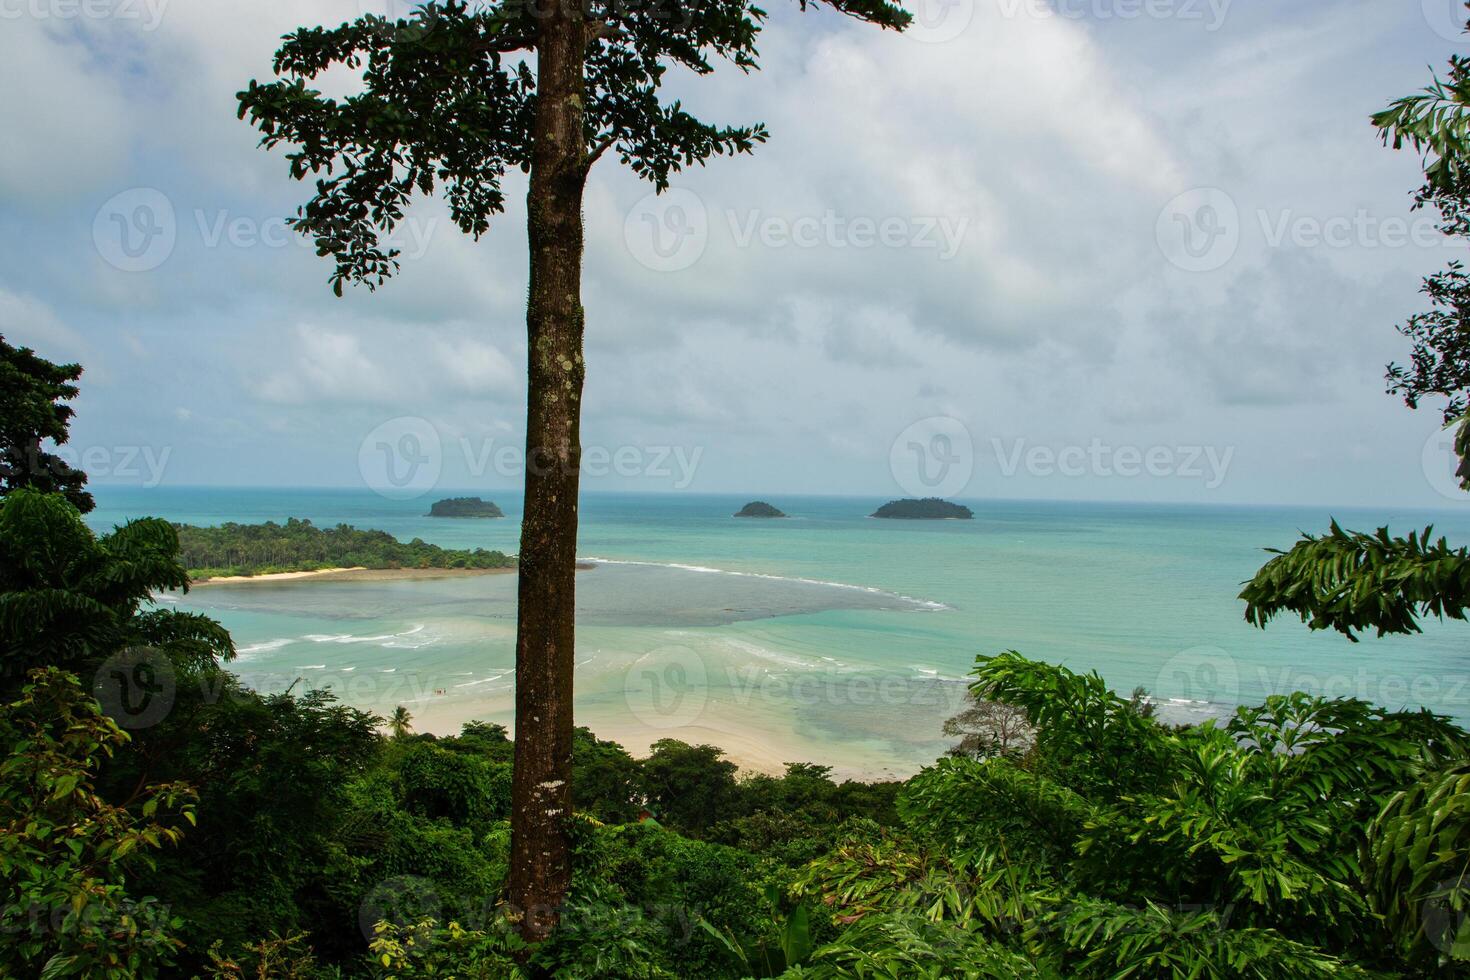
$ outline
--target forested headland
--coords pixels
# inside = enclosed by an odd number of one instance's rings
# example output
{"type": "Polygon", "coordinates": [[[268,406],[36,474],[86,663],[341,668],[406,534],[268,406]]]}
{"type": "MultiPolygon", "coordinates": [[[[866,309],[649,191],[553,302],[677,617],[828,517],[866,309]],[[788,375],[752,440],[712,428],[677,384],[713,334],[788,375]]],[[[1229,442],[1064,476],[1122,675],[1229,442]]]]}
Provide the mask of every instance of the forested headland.
{"type": "Polygon", "coordinates": [[[227,576],[246,576],[337,568],[395,569],[400,568],[487,569],[515,567],[515,559],[499,551],[482,549],[464,550],[446,549],[416,538],[406,544],[385,531],[360,529],[344,524],[322,529],[306,519],[289,518],[285,523],[240,524],[230,523],[208,527],[174,524],[179,544],[179,555],[193,580],[227,576]]]}

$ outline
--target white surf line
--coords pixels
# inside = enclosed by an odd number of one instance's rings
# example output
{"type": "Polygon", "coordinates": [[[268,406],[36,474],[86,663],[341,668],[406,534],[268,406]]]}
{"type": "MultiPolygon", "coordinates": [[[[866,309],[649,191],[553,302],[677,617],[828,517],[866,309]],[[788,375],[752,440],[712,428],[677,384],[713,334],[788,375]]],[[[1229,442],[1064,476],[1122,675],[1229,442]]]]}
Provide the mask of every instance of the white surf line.
{"type": "Polygon", "coordinates": [[[458,689],[462,688],[475,687],[495,682],[513,672],[513,668],[503,670],[496,674],[482,679],[456,684],[453,686],[458,689]]]}
{"type": "Polygon", "coordinates": [[[736,571],[711,567],[669,562],[658,562],[612,559],[597,557],[587,557],[579,560],[600,564],[669,568],[705,574],[715,574],[799,583],[810,585],[851,590],[897,598],[931,610],[947,610],[953,608],[946,604],[893,592],[875,587],[794,576],[785,576],[766,573],[736,571]]]}

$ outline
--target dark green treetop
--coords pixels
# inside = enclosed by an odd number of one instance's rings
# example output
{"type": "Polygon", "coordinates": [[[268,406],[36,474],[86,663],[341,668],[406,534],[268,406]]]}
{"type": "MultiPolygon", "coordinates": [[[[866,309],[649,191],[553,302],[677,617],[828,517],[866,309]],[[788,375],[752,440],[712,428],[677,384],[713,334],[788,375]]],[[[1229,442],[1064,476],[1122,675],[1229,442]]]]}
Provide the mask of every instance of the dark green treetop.
{"type": "Polygon", "coordinates": [[[53,364],[26,347],[12,347],[0,335],[0,496],[20,487],[31,487],[44,492],[60,492],[83,513],[93,510],[93,497],[83,489],[87,476],[41,446],[46,439],[58,446],[68,442],[68,428],[75,411],[64,403],[76,397],[82,368],[76,364],[53,364]]]}
{"type": "MultiPolygon", "coordinates": [[[[522,0],[472,4],[466,0],[435,0],[396,22],[372,14],[335,28],[304,27],[286,36],[274,62],[277,81],[251,84],[239,94],[239,114],[261,130],[264,147],[287,144],[292,177],[317,181],[315,197],[299,209],[291,224],[336,263],[331,283],[339,295],[347,280],[376,288],[397,269],[397,251],[387,242],[414,193],[442,192],[456,226],[478,239],[505,205],[501,181],[508,169],[530,170],[531,128],[536,97],[534,72],[525,58],[536,50],[538,5],[522,0]],[[335,64],[362,70],[364,89],[339,101],[307,86],[335,64]]],[[[718,154],[748,152],[768,137],[764,125],[720,126],[704,122],[658,94],[671,66],[709,75],[717,58],[748,72],[757,68],[756,40],[767,12],[745,0],[690,0],[676,5],[646,0],[586,0],[585,170],[607,152],[662,191],[671,174],[718,154]]],[[[887,0],[826,0],[826,5],[849,16],[899,30],[911,16],[887,0]]],[[[802,8],[823,6],[815,0],[798,0],[802,8]]]]}
{"type": "Polygon", "coordinates": [[[753,501],[743,506],[734,516],[742,518],[785,518],[786,514],[766,501],[753,501]]]}

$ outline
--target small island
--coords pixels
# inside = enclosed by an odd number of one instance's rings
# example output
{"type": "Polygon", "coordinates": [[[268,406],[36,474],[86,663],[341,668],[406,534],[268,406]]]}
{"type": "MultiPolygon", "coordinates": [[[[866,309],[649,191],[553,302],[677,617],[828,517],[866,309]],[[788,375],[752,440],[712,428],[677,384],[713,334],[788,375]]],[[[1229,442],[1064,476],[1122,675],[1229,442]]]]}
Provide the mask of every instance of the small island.
{"type": "Polygon", "coordinates": [[[754,501],[747,504],[733,516],[739,518],[784,518],[788,516],[776,507],[764,501],[754,501]]]}
{"type": "Polygon", "coordinates": [[[344,570],[379,573],[378,578],[390,571],[421,575],[437,569],[442,574],[469,574],[514,569],[517,560],[499,551],[481,549],[465,550],[445,549],[417,538],[405,544],[382,530],[363,530],[342,523],[330,528],[318,528],[309,520],[292,518],[281,524],[270,522],[254,525],[231,523],[210,527],[174,524],[179,541],[180,556],[193,582],[227,578],[339,574],[344,570]]]}
{"type": "Polygon", "coordinates": [[[871,516],[875,518],[894,519],[949,520],[960,519],[973,519],[973,512],[968,507],[938,498],[925,498],[923,499],[907,499],[890,501],[877,509],[871,516]]]}
{"type": "Polygon", "coordinates": [[[463,497],[461,498],[449,498],[435,502],[426,516],[448,518],[504,518],[502,510],[494,503],[485,501],[478,497],[463,497]]]}

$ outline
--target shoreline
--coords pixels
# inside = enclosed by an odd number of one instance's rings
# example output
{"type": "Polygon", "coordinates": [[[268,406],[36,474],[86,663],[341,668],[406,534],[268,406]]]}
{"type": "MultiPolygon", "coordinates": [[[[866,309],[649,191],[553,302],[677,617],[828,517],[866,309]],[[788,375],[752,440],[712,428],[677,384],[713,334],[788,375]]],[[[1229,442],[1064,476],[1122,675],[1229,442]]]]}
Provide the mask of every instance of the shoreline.
{"type": "MultiPolygon", "coordinates": [[[[577,725],[589,728],[598,739],[615,742],[639,760],[647,757],[654,742],[668,737],[694,745],[708,744],[721,749],[723,758],[738,765],[738,775],[784,776],[786,763],[805,762],[830,766],[834,781],[853,780],[863,782],[904,781],[917,773],[922,766],[891,766],[837,761],[834,756],[808,757],[810,753],[786,745],[769,730],[728,718],[704,718],[682,725],[667,728],[651,726],[634,717],[612,717],[581,704],[577,725]]],[[[471,721],[499,722],[514,736],[513,700],[508,694],[497,698],[451,701],[423,700],[405,703],[412,713],[416,732],[442,737],[458,735],[463,725],[471,721]]]]}
{"type": "Polygon", "coordinates": [[[221,576],[190,580],[191,588],[215,585],[233,585],[251,583],[279,583],[309,581],[364,581],[427,580],[476,576],[480,575],[514,573],[516,567],[492,568],[421,568],[375,569],[359,566],[305,571],[278,572],[247,576],[243,575],[221,576]]]}
{"type": "MultiPolygon", "coordinates": [[[[485,568],[386,568],[378,569],[357,566],[312,570],[267,573],[256,575],[219,576],[190,580],[190,588],[214,585],[233,585],[253,583],[283,583],[311,581],[418,581],[517,573],[517,566],[485,568]]],[[[579,572],[595,570],[597,563],[578,560],[575,565],[579,572]]]]}

